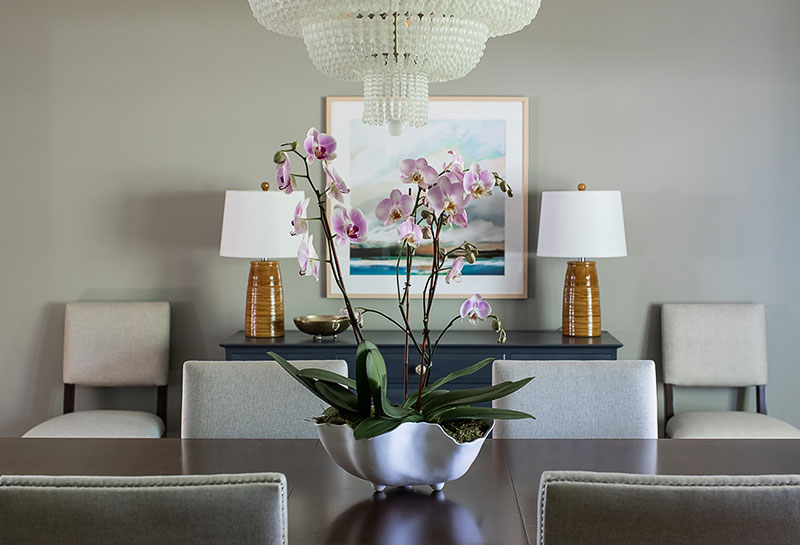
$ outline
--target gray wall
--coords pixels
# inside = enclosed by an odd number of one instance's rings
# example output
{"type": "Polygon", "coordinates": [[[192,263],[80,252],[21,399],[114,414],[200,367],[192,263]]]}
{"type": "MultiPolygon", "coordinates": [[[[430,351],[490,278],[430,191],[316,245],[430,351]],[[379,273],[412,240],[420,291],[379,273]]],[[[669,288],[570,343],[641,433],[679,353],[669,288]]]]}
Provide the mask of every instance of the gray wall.
{"type": "MultiPolygon", "coordinates": [[[[0,0],[0,247],[2,258],[0,290],[0,435],[16,435],[60,410],[60,367],[64,302],[76,300],[166,299],[173,302],[172,429],[178,421],[180,366],[185,359],[223,358],[217,343],[242,326],[247,263],[217,256],[223,190],[254,189],[263,178],[273,176],[272,153],[278,143],[303,136],[308,127],[324,125],[323,96],[359,94],[359,87],[325,78],[311,66],[301,41],[272,34],[256,24],[245,0],[140,0],[134,3],[99,0],[0,0]]],[[[572,188],[581,180],[594,189],[621,189],[624,198],[629,257],[599,262],[604,326],[625,343],[621,358],[660,357],[658,304],[669,301],[754,301],[767,303],[771,413],[800,426],[796,391],[800,383],[797,248],[800,165],[800,3],[796,0],[546,0],[534,24],[519,33],[490,41],[481,64],[464,80],[431,86],[433,95],[521,95],[531,97],[529,236],[534,250],[539,191],[572,188]]],[[[529,300],[494,303],[510,328],[558,328],[564,261],[531,257],[529,300]]],[[[339,309],[341,303],[321,297],[321,288],[295,276],[293,260],[284,261],[288,316],[339,309]]],[[[734,399],[701,393],[683,404],[712,401],[730,406],[734,399]]],[[[440,320],[455,314],[459,302],[442,300],[437,311],[440,320]]],[[[79,391],[79,408],[110,400],[79,391]]],[[[148,407],[152,398],[134,391],[125,401],[148,407]]]]}

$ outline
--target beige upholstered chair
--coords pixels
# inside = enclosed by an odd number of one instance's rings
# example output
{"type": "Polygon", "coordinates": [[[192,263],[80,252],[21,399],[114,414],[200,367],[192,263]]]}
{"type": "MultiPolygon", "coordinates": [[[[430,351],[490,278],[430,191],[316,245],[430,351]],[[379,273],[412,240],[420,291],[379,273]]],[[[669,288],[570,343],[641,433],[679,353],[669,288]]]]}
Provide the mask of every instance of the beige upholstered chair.
{"type": "Polygon", "coordinates": [[[561,361],[526,361],[496,360],[492,366],[493,384],[533,376],[534,380],[522,389],[509,396],[492,402],[494,407],[524,411],[533,415],[537,420],[497,420],[493,434],[497,438],[658,438],[656,382],[654,362],[645,360],[561,361]]]}
{"type": "Polygon", "coordinates": [[[66,304],[63,360],[64,414],[41,423],[27,432],[23,437],[130,437],[159,438],[165,433],[170,334],[170,307],[168,302],[81,302],[66,304]],[[157,415],[148,412],[112,410],[90,410],[74,412],[75,384],[94,387],[157,386],[157,415]]]}
{"type": "Polygon", "coordinates": [[[767,416],[766,395],[767,373],[767,349],[764,305],[758,304],[663,304],[662,309],[662,344],[665,391],[665,419],[667,436],[674,438],[800,438],[800,430],[780,420],[767,416]],[[742,387],[755,386],[757,413],[741,411],[715,411],[685,412],[674,416],[673,386],[718,387],[742,387]]]}
{"type": "Polygon", "coordinates": [[[643,475],[583,472],[553,471],[542,474],[539,497],[537,544],[542,545],[671,545],[788,544],[800,543],[800,475],[717,476],[643,475]]]}
{"type": "MultiPolygon", "coordinates": [[[[317,438],[316,432],[309,419],[320,414],[326,407],[323,402],[300,385],[274,361],[239,362],[235,361],[189,361],[184,364],[183,375],[182,421],[181,432],[182,438],[317,438]]],[[[339,360],[321,361],[292,361],[297,368],[316,367],[347,376],[347,362],[339,360]]]]}
{"type": "Polygon", "coordinates": [[[287,493],[285,476],[279,472],[229,475],[134,477],[78,477],[0,476],[0,543],[34,545],[57,544],[64,545],[106,544],[151,545],[185,543],[195,545],[282,545],[287,543],[287,493]]]}

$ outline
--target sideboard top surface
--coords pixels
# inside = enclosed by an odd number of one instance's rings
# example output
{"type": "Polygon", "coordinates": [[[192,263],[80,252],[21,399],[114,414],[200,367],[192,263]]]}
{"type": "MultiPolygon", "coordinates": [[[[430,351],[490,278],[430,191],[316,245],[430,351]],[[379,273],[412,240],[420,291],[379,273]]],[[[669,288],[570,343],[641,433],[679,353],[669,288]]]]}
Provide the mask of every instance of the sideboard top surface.
{"type": "MultiPolygon", "coordinates": [[[[507,343],[500,345],[508,348],[533,346],[544,347],[552,347],[621,348],[623,344],[606,330],[598,337],[566,337],[559,331],[508,331],[507,343]]],[[[268,338],[260,338],[246,337],[241,330],[219,344],[224,348],[274,346],[317,346],[356,347],[352,331],[347,330],[334,339],[328,336],[321,341],[315,341],[311,336],[298,331],[287,331],[284,337],[268,338]]],[[[497,334],[490,330],[473,331],[467,330],[456,330],[447,332],[441,343],[448,346],[497,347],[497,334]]],[[[402,332],[389,330],[365,330],[365,336],[379,346],[403,346],[405,341],[402,332]]],[[[439,332],[432,332],[431,339],[437,339],[439,332]]]]}

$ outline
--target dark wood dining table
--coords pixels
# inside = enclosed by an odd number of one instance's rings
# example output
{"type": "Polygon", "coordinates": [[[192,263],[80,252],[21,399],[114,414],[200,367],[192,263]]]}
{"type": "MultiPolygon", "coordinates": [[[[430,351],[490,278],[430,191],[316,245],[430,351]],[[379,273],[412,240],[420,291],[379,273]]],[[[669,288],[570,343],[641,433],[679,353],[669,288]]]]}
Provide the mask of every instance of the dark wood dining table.
{"type": "Polygon", "coordinates": [[[0,438],[0,475],[156,475],[236,473],[269,471],[285,473],[288,482],[289,542],[293,545],[329,544],[436,545],[465,544],[519,545],[535,543],[538,484],[543,470],[585,470],[653,474],[800,474],[800,440],[487,440],[474,465],[464,477],[448,484],[440,494],[419,486],[411,490],[393,489],[384,494],[373,494],[370,484],[346,473],[333,463],[317,440],[177,439],[36,439],[0,438]]]}

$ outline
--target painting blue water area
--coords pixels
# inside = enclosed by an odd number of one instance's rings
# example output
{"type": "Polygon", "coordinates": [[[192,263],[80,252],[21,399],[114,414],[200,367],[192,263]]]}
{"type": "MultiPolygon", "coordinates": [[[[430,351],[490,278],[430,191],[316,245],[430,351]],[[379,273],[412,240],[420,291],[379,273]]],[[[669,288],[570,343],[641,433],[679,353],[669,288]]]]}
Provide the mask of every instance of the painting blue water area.
{"type": "MultiPolygon", "coordinates": [[[[396,271],[396,258],[390,257],[385,258],[371,258],[367,259],[355,258],[350,258],[350,274],[354,276],[359,275],[395,275],[396,271]]],[[[462,274],[465,276],[501,276],[505,274],[504,257],[498,257],[480,260],[473,264],[465,264],[462,274]]],[[[417,275],[429,274],[423,267],[415,266],[412,270],[412,274],[417,275]]],[[[405,275],[405,264],[401,263],[399,270],[401,275],[405,275]]]]}

